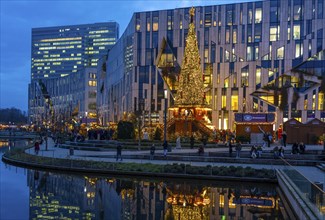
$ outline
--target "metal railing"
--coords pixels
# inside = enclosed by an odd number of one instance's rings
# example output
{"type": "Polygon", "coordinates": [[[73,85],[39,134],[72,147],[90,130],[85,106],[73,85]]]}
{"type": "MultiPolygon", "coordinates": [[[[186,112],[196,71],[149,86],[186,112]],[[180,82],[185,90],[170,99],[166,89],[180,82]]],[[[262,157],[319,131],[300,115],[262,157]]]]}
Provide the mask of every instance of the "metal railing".
{"type": "MultiPolygon", "coordinates": [[[[282,170],[288,179],[287,184],[290,184],[299,196],[305,203],[309,210],[321,219],[325,219],[325,201],[324,182],[318,181],[320,182],[312,182],[299,171],[285,160],[283,158],[284,166],[282,170]]],[[[325,175],[324,178],[325,181],[325,175]]]]}

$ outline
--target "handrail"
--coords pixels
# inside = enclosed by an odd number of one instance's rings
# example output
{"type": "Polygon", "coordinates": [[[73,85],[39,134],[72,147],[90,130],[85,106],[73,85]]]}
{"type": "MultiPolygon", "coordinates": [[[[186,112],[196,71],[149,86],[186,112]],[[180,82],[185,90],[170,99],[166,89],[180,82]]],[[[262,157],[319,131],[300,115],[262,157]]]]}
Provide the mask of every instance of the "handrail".
{"type": "Polygon", "coordinates": [[[306,176],[299,171],[294,168],[288,161],[283,158],[280,158],[284,163],[293,169],[307,180],[315,187],[323,193],[325,194],[325,191],[318,186],[312,182],[310,182],[306,176]]]}
{"type": "Polygon", "coordinates": [[[284,169],[283,167],[282,171],[291,184],[291,185],[295,185],[295,191],[297,191],[300,196],[299,196],[306,204],[310,204],[317,213],[325,219],[325,191],[319,187],[320,186],[311,181],[303,174],[293,166],[286,160],[284,158],[280,158],[284,165],[284,169]]]}

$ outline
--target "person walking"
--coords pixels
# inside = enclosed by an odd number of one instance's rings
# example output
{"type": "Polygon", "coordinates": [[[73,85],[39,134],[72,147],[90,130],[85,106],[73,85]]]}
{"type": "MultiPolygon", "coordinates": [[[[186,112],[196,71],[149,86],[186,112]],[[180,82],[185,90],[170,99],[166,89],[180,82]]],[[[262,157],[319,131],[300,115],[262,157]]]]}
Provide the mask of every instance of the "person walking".
{"type": "Polygon", "coordinates": [[[229,157],[233,156],[232,155],[232,150],[233,152],[232,146],[233,148],[232,144],[232,140],[230,139],[228,143],[229,151],[229,157]]]}
{"type": "Polygon", "coordinates": [[[167,158],[168,142],[166,141],[165,140],[162,146],[163,146],[163,153],[165,158],[167,158]]]}
{"type": "Polygon", "coordinates": [[[154,158],[155,150],[155,146],[153,143],[150,149],[150,160],[153,160],[154,158]]]}
{"type": "Polygon", "coordinates": [[[194,147],[194,142],[195,140],[193,135],[191,135],[190,140],[190,146],[192,150],[194,147]]]}
{"type": "Polygon", "coordinates": [[[238,142],[236,146],[236,158],[240,158],[240,153],[242,148],[241,143],[242,142],[238,142]]]}
{"type": "Polygon", "coordinates": [[[181,149],[181,139],[179,136],[176,140],[176,149],[181,149]]]}
{"type": "Polygon", "coordinates": [[[122,160],[122,147],[120,143],[118,143],[117,148],[116,162],[117,160],[118,162],[118,159],[119,157],[121,162],[122,160]]]}
{"type": "Polygon", "coordinates": [[[285,131],[283,131],[282,135],[282,139],[283,145],[285,148],[286,146],[287,135],[285,131]]]}
{"type": "Polygon", "coordinates": [[[267,138],[267,144],[268,148],[270,148],[272,140],[272,136],[271,133],[268,133],[267,138]]]}
{"type": "Polygon", "coordinates": [[[36,141],[34,145],[34,150],[36,155],[38,155],[40,149],[40,145],[38,141],[36,141]]]}

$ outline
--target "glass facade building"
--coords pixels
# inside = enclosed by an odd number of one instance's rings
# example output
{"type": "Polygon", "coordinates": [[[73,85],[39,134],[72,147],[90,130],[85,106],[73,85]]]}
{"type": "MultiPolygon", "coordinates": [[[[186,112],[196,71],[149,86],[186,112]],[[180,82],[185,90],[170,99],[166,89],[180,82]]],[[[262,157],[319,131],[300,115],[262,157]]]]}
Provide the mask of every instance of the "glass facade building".
{"type": "MultiPolygon", "coordinates": [[[[312,117],[325,120],[324,93],[325,60],[324,56],[325,44],[325,4],[323,0],[267,0],[253,2],[196,7],[194,21],[196,29],[204,81],[206,100],[212,109],[212,122],[216,129],[234,129],[234,113],[239,112],[275,112],[277,116],[275,129],[288,119],[293,118],[303,122],[307,121],[312,117]]],[[[126,113],[135,112],[143,116],[143,121],[151,124],[155,122],[163,123],[164,104],[167,100],[169,108],[173,106],[173,98],[177,92],[180,67],[182,62],[189,21],[189,7],[168,10],[141,12],[135,13],[125,31],[114,47],[110,50],[106,64],[105,80],[102,80],[98,88],[103,88],[101,95],[105,96],[100,104],[107,106],[106,116],[102,118],[102,123],[116,122],[124,117],[126,113]],[[168,90],[168,100],[164,96],[164,90],[168,90]]],[[[173,116],[168,114],[169,120],[173,116]]]]}
{"type": "Polygon", "coordinates": [[[58,77],[62,77],[74,72],[77,72],[85,67],[96,67],[98,59],[104,55],[106,55],[109,49],[114,45],[118,38],[119,30],[119,25],[115,22],[107,22],[103,23],[98,23],[81,25],[61,26],[56,27],[34,28],[32,30],[32,48],[31,61],[32,65],[31,76],[32,79],[38,79],[58,77]]]}
{"type": "Polygon", "coordinates": [[[96,117],[97,105],[96,107],[97,83],[97,66],[98,60],[107,55],[108,51],[116,42],[119,36],[119,25],[115,22],[105,22],[101,23],[52,27],[36,28],[32,29],[31,79],[29,87],[29,117],[31,122],[39,125],[44,123],[45,119],[50,120],[54,123],[59,123],[63,120],[68,120],[73,112],[77,111],[78,118],[91,118],[96,117]]]}

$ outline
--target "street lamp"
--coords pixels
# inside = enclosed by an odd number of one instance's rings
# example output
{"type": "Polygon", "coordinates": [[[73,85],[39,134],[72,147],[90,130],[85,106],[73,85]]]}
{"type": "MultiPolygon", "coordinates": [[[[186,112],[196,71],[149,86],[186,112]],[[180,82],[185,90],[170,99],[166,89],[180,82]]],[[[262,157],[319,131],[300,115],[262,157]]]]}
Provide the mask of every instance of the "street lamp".
{"type": "Polygon", "coordinates": [[[168,101],[167,96],[167,89],[165,89],[164,92],[164,100],[165,98],[164,105],[164,142],[166,142],[167,128],[167,99],[168,101]]]}

